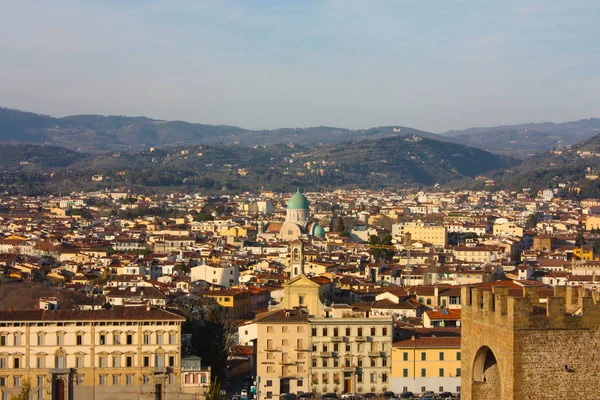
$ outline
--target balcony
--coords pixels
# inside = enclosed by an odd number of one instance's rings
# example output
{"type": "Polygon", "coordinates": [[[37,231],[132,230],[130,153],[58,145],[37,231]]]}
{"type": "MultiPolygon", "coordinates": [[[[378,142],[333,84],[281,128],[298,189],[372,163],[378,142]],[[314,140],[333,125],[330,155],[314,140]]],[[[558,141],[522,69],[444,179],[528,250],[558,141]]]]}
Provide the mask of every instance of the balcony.
{"type": "Polygon", "coordinates": [[[322,357],[333,357],[333,352],[329,351],[325,352],[321,352],[320,355],[322,357]]]}
{"type": "Polygon", "coordinates": [[[342,372],[356,372],[356,366],[342,366],[341,368],[342,372]]]}
{"type": "Polygon", "coordinates": [[[363,336],[357,336],[356,338],[355,336],[355,341],[358,342],[365,342],[367,341],[367,337],[363,336]]]}
{"type": "Polygon", "coordinates": [[[368,356],[371,357],[380,357],[382,356],[382,352],[380,351],[369,351],[368,356]]]}
{"type": "Polygon", "coordinates": [[[313,350],[309,348],[308,348],[295,348],[294,351],[299,352],[308,352],[313,350]]]}
{"type": "Polygon", "coordinates": [[[283,351],[279,348],[273,347],[269,347],[264,350],[270,352],[274,352],[283,351]]]}
{"type": "Polygon", "coordinates": [[[345,339],[341,336],[334,336],[331,338],[332,342],[343,342],[344,340],[345,339]]]}
{"type": "Polygon", "coordinates": [[[296,362],[289,359],[288,360],[284,360],[279,364],[284,365],[296,365],[296,362]]]}
{"type": "Polygon", "coordinates": [[[157,367],[153,368],[153,374],[156,375],[166,375],[168,372],[168,368],[166,367],[157,367]]]}

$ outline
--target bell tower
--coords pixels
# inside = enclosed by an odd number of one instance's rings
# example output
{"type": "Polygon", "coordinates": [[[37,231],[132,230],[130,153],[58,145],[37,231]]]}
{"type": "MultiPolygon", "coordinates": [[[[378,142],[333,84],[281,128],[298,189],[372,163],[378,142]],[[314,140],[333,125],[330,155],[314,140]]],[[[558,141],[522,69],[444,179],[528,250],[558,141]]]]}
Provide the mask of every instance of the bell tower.
{"type": "Polygon", "coordinates": [[[304,245],[302,241],[298,240],[295,240],[290,243],[290,252],[291,256],[290,263],[290,279],[300,275],[304,275],[304,255],[303,253],[304,249],[304,245]]]}

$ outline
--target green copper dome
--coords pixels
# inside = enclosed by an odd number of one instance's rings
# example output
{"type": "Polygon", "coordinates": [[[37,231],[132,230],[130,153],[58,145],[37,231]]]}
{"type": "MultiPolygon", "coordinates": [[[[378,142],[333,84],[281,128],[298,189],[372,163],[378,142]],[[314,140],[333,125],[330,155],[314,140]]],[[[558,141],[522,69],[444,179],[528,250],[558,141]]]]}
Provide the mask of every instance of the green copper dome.
{"type": "Polygon", "coordinates": [[[323,238],[325,235],[325,231],[323,227],[320,224],[316,223],[315,224],[312,230],[312,236],[320,238],[323,238]]]}
{"type": "Polygon", "coordinates": [[[301,209],[308,210],[309,208],[309,203],[307,199],[298,189],[296,193],[292,195],[288,202],[287,207],[289,209],[301,209]]]}

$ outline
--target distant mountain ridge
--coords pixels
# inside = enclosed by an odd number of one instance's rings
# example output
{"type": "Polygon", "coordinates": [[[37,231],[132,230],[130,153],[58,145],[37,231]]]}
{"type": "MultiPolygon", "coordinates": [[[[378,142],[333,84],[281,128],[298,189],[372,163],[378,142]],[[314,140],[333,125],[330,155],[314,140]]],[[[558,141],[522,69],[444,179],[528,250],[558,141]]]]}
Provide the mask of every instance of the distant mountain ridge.
{"type": "Polygon", "coordinates": [[[600,133],[600,118],[590,118],[581,120],[562,123],[528,123],[516,125],[506,125],[493,127],[475,128],[470,128],[463,130],[452,130],[442,133],[448,140],[499,154],[505,154],[522,158],[556,148],[561,148],[585,141],[591,137],[600,133]]]}
{"type": "Polygon", "coordinates": [[[424,138],[461,144],[499,154],[523,158],[552,149],[571,145],[583,141],[600,132],[600,119],[595,118],[563,123],[532,123],[482,128],[472,128],[438,134],[403,126],[385,126],[355,130],[333,127],[283,128],[271,130],[251,130],[233,126],[158,120],[146,117],[87,115],[75,115],[60,118],[0,107],[0,142],[25,142],[59,146],[82,152],[134,151],[147,149],[151,147],[220,144],[231,144],[250,146],[294,143],[300,145],[331,144],[408,135],[417,135],[424,138]]]}
{"type": "Polygon", "coordinates": [[[379,127],[360,130],[353,130],[333,127],[283,128],[272,130],[251,130],[233,126],[200,124],[181,121],[171,121],[157,120],[145,117],[106,116],[98,115],[77,115],[60,118],[0,107],[0,142],[24,142],[55,145],[86,152],[125,151],[139,150],[162,146],[182,146],[200,144],[235,144],[247,146],[268,145],[279,143],[295,143],[301,145],[338,143],[346,141],[381,138],[409,134],[416,134],[422,137],[440,140],[445,139],[434,134],[407,127],[393,126],[379,127]]]}

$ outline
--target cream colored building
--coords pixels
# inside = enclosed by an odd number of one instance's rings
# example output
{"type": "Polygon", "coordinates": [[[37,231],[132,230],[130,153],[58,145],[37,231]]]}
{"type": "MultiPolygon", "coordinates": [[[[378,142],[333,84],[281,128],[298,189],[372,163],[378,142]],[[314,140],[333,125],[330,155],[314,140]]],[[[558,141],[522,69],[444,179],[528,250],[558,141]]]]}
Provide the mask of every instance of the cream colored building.
{"type": "Polygon", "coordinates": [[[109,310],[79,311],[69,310],[0,311],[0,392],[3,399],[19,391],[23,380],[30,377],[34,399],[66,400],[71,399],[154,399],[195,399],[210,382],[210,369],[197,368],[198,362],[187,363],[186,371],[181,370],[181,324],[186,320],[179,315],[162,309],[145,307],[114,307],[109,310]]]}
{"type": "Polygon", "coordinates": [[[351,306],[339,305],[325,310],[325,316],[311,316],[302,308],[273,311],[257,319],[257,372],[261,399],[272,399],[286,393],[295,393],[299,391],[320,393],[335,392],[339,394],[346,392],[364,393],[369,392],[383,393],[391,387],[391,351],[393,332],[393,321],[391,316],[368,316],[366,312],[354,310],[351,306]]]}
{"type": "Polygon", "coordinates": [[[403,235],[410,233],[412,241],[422,241],[430,243],[438,247],[444,247],[447,243],[447,227],[440,225],[434,225],[423,223],[418,221],[416,222],[407,222],[403,229],[403,235]]]}

